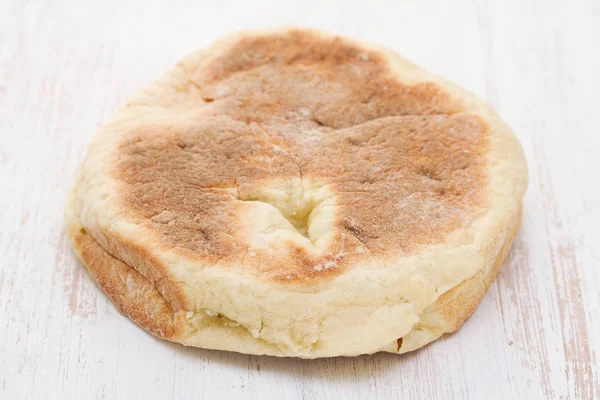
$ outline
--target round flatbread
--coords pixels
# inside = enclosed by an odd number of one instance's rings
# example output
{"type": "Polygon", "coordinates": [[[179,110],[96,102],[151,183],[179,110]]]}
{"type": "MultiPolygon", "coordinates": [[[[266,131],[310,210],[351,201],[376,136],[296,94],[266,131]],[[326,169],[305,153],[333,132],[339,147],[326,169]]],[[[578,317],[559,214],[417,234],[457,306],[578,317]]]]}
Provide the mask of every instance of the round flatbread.
{"type": "Polygon", "coordinates": [[[181,60],[172,70],[135,96],[94,137],[66,208],[67,231],[76,251],[94,279],[123,313],[154,335],[186,345],[246,353],[304,357],[350,356],[381,351],[400,353],[414,350],[461,326],[476,307],[501,264],[518,230],[522,197],[527,185],[526,166],[521,148],[508,127],[477,97],[415,66],[387,49],[312,30],[281,29],[233,34],[181,60]]]}

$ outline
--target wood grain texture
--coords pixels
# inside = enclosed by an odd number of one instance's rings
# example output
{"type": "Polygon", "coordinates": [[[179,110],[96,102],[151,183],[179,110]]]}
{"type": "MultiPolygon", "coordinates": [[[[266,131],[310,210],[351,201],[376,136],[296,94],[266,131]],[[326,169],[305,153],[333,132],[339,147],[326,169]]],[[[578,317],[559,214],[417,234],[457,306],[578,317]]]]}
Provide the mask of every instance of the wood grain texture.
{"type": "Polygon", "coordinates": [[[598,100],[600,86],[600,4],[597,0],[545,1],[520,1],[396,2],[345,2],[191,1],[100,2],[7,0],[0,2],[0,282],[0,399],[218,398],[444,398],[553,398],[600,399],[598,360],[600,348],[600,191],[597,183],[600,159],[592,153],[600,147],[598,100]],[[458,332],[407,356],[380,355],[311,361],[252,356],[187,348],[154,339],[118,313],[105,295],[96,287],[70,249],[63,232],[62,212],[68,187],[95,130],[126,99],[192,49],[206,45],[221,34],[237,29],[275,26],[284,24],[313,26],[378,42],[394,49],[425,68],[453,80],[490,102],[515,131],[524,146],[530,169],[530,186],[524,203],[522,228],[507,262],[473,317],[458,332]]]}

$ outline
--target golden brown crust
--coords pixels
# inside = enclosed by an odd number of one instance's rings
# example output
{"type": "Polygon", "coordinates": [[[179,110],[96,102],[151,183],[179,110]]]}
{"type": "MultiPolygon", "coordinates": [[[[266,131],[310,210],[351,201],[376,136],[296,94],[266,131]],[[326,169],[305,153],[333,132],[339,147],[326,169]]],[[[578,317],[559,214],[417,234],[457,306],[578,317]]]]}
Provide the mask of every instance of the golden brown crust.
{"type": "Polygon", "coordinates": [[[75,225],[70,225],[67,233],[78,256],[89,272],[92,277],[102,289],[111,299],[122,313],[151,333],[159,337],[168,339],[175,335],[179,328],[174,322],[174,312],[168,303],[164,298],[148,280],[133,268],[112,256],[102,248],[84,228],[77,229],[75,225]]]}
{"type": "Polygon", "coordinates": [[[163,298],[167,300],[170,307],[176,312],[189,306],[187,298],[183,292],[182,288],[173,280],[169,272],[168,267],[152,255],[151,251],[139,243],[134,241],[126,240],[115,232],[110,232],[100,229],[94,229],[91,233],[97,244],[121,261],[129,265],[135,265],[135,269],[145,278],[152,282],[163,298]]]}
{"type": "MultiPolygon", "coordinates": [[[[470,224],[487,201],[485,164],[488,125],[481,117],[464,111],[460,102],[432,82],[402,83],[380,54],[337,37],[324,37],[305,31],[292,30],[282,33],[244,37],[191,73],[190,79],[201,90],[202,98],[181,123],[140,126],[124,135],[116,160],[114,174],[122,183],[122,207],[134,223],[148,227],[161,245],[213,265],[244,265],[246,275],[260,269],[261,276],[287,282],[313,280],[340,274],[346,267],[372,256],[412,253],[421,246],[441,242],[448,234],[470,224]],[[256,208],[256,201],[280,207],[260,194],[263,189],[286,181],[289,190],[301,189],[300,208],[280,212],[311,242],[310,211],[329,199],[333,218],[328,229],[332,234],[327,247],[316,252],[293,241],[279,241],[276,246],[287,249],[274,255],[272,248],[254,248],[247,238],[265,232],[252,232],[244,221],[256,208]],[[305,200],[304,187],[326,187],[332,195],[318,201],[305,200]]],[[[106,239],[130,246],[118,237],[106,239]]]]}

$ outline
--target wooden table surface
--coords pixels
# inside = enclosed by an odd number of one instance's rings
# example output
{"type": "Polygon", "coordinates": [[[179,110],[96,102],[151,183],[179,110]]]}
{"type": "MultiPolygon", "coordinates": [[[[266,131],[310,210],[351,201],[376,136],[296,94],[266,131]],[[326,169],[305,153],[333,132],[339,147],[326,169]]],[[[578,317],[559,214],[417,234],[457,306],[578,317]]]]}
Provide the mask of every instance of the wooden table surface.
{"type": "Polygon", "coordinates": [[[0,398],[5,399],[179,399],[204,398],[283,399],[434,398],[447,399],[600,398],[598,359],[600,355],[600,156],[593,154],[600,146],[600,0],[541,1],[367,2],[358,0],[285,2],[249,1],[34,1],[2,0],[0,12],[0,398]],[[316,360],[280,359],[187,348],[152,338],[119,313],[76,259],[64,235],[62,215],[68,187],[98,125],[107,120],[121,103],[187,53],[232,30],[286,24],[313,26],[385,44],[429,70],[449,78],[490,102],[515,131],[524,148],[530,168],[530,185],[524,201],[523,225],[508,259],[476,313],[459,332],[406,356],[380,355],[316,360]]]}

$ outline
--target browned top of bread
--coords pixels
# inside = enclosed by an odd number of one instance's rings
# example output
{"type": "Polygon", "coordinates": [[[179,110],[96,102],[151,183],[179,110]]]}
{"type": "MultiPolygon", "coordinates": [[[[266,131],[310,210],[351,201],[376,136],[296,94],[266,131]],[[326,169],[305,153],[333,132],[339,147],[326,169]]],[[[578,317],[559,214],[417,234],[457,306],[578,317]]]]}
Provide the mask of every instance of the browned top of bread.
{"type": "Polygon", "coordinates": [[[466,112],[461,102],[433,82],[408,83],[401,81],[381,54],[339,37],[323,37],[307,31],[290,31],[243,37],[193,70],[190,82],[201,91],[197,106],[187,108],[178,123],[142,125],[124,135],[114,160],[113,175],[121,181],[122,207],[130,218],[154,231],[161,244],[180,253],[215,264],[242,264],[247,271],[259,271],[270,279],[286,281],[311,280],[342,273],[345,267],[369,255],[410,254],[422,246],[443,241],[449,233],[469,225],[486,201],[486,152],[488,148],[488,126],[480,116],[466,112]],[[254,232],[248,218],[265,207],[276,207],[302,238],[296,241],[269,231],[272,238],[268,246],[254,247],[248,241],[254,232]],[[320,207],[319,219],[326,219],[327,237],[314,238],[312,234],[316,208],[320,207]],[[268,188],[284,188],[271,195],[268,188]]]}
{"type": "Polygon", "coordinates": [[[276,30],[234,33],[188,55],[167,73],[141,91],[100,128],[90,146],[66,207],[67,230],[78,254],[96,280],[123,312],[154,334],[188,345],[252,353],[307,357],[368,354],[378,351],[407,352],[457,328],[473,311],[496,272],[517,230],[522,197],[527,184],[527,169],[521,148],[509,129],[485,103],[460,88],[417,67],[390,50],[317,31],[284,28],[276,30]]]}

